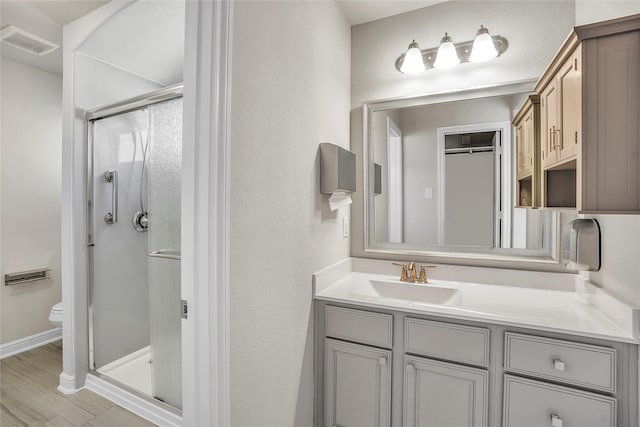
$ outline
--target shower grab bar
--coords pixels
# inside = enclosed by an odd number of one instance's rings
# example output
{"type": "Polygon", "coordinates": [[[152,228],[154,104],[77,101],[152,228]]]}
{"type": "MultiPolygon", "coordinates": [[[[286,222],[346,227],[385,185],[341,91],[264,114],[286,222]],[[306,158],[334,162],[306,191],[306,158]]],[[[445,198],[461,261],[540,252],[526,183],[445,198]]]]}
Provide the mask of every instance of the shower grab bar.
{"type": "Polygon", "coordinates": [[[105,179],[107,182],[112,183],[112,211],[107,213],[104,218],[105,222],[108,224],[114,224],[118,222],[118,171],[106,171],[104,174],[105,179]]]}
{"type": "Polygon", "coordinates": [[[181,253],[182,252],[165,249],[160,249],[162,250],[158,250],[147,253],[149,257],[160,258],[176,260],[181,260],[181,253]]]}

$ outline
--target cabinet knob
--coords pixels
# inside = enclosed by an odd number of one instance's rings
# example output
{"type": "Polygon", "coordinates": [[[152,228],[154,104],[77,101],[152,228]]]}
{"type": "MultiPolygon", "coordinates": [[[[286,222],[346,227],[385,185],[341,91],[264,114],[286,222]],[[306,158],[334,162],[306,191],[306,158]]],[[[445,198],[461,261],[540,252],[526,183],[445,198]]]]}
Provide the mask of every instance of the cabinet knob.
{"type": "Polygon", "coordinates": [[[565,369],[565,364],[562,360],[558,359],[554,359],[553,362],[553,368],[559,371],[564,371],[565,369]]]}
{"type": "Polygon", "coordinates": [[[380,357],[378,361],[379,365],[384,366],[387,364],[387,358],[385,357],[380,357]]]}
{"type": "Polygon", "coordinates": [[[554,427],[561,427],[563,426],[563,422],[561,418],[557,415],[553,414],[551,416],[551,426],[554,427]]]}

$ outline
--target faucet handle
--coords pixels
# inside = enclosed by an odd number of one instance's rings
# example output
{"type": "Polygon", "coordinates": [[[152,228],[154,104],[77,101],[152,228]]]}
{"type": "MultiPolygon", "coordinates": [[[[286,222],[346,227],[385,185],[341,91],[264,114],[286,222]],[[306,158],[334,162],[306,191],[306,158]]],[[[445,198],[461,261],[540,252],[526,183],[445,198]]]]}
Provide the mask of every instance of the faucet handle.
{"type": "Polygon", "coordinates": [[[421,283],[428,283],[426,271],[427,268],[437,268],[437,266],[433,265],[422,265],[420,269],[419,277],[418,277],[417,281],[421,283]]]}
{"type": "Polygon", "coordinates": [[[396,265],[401,267],[401,273],[400,280],[403,281],[409,281],[407,273],[407,264],[403,263],[398,263],[394,262],[391,264],[396,265]]]}

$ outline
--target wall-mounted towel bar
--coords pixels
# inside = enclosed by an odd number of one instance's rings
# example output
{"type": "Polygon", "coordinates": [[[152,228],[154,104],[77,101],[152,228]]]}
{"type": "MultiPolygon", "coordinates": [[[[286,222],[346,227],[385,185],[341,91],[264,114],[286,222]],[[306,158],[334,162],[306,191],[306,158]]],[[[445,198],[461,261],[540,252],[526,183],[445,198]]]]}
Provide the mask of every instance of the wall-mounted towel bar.
{"type": "Polygon", "coordinates": [[[50,269],[35,269],[37,270],[32,270],[13,273],[8,273],[4,275],[4,280],[5,286],[9,286],[23,283],[41,280],[48,279],[50,278],[49,271],[50,273],[50,269]]]}
{"type": "Polygon", "coordinates": [[[148,254],[149,257],[160,258],[176,260],[181,260],[181,252],[166,249],[163,249],[159,250],[153,251],[148,254]]]}

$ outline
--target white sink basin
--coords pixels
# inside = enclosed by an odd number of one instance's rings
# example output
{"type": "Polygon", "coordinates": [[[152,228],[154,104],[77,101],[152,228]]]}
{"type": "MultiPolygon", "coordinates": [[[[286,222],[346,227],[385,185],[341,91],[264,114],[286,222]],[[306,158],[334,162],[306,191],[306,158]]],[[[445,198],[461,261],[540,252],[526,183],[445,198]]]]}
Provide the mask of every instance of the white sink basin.
{"type": "Polygon", "coordinates": [[[435,304],[444,305],[453,301],[459,292],[457,289],[437,287],[426,284],[414,284],[396,281],[384,281],[370,280],[367,286],[359,287],[358,291],[367,296],[405,300],[415,303],[435,304]]]}

